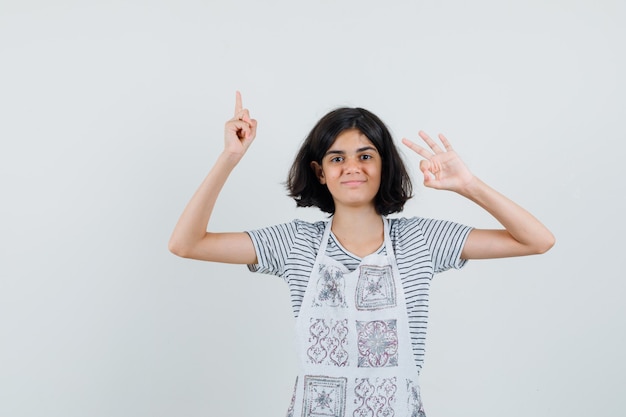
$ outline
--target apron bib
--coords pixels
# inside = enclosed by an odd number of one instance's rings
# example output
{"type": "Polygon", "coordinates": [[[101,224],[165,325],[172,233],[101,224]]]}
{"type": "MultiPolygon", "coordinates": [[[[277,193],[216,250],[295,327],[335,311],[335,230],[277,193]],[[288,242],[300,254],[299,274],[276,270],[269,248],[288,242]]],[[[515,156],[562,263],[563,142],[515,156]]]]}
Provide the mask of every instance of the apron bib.
{"type": "Polygon", "coordinates": [[[325,255],[332,223],[328,221],[296,322],[300,368],[287,417],[425,417],[418,387],[418,369],[413,358],[405,297],[390,239],[388,220],[383,218],[386,255],[371,254],[365,257],[353,272],[349,272],[345,266],[325,255]]]}

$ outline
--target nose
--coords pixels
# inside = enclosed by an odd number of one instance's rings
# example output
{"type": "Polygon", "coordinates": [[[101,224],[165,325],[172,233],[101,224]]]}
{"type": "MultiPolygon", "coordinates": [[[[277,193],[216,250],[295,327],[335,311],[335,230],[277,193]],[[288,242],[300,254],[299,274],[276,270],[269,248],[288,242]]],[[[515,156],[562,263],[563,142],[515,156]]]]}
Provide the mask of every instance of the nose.
{"type": "Polygon", "coordinates": [[[356,173],[360,172],[361,168],[360,167],[360,159],[352,157],[353,158],[347,158],[345,165],[345,169],[347,173],[356,173]]]}

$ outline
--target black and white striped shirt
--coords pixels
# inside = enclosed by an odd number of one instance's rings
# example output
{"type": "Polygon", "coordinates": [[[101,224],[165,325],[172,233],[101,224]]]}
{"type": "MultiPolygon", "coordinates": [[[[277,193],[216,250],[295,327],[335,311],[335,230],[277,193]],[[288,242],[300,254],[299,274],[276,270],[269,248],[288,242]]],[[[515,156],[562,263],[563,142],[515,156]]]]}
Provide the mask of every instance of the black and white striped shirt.
{"type": "MultiPolygon", "coordinates": [[[[421,368],[424,358],[424,351],[428,314],[428,303],[430,282],[434,274],[452,268],[461,268],[467,261],[460,259],[461,251],[471,228],[454,222],[415,217],[389,219],[389,232],[406,299],[409,325],[414,354],[417,366],[421,368]]],[[[326,221],[311,223],[299,220],[295,220],[291,222],[248,232],[253,242],[257,254],[258,264],[248,266],[251,271],[281,276],[289,285],[294,316],[298,316],[308,282],[324,232],[326,221]]],[[[344,265],[351,271],[355,270],[361,262],[360,258],[345,250],[331,233],[325,254],[344,265]]],[[[383,244],[377,253],[386,254],[385,248],[383,244]]]]}

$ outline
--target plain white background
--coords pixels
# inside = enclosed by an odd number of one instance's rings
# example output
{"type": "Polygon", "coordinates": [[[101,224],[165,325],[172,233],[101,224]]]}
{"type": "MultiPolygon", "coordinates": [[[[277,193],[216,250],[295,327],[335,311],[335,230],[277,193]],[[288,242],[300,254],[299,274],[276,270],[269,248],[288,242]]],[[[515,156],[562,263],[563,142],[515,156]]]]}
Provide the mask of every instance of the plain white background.
{"type": "MultiPolygon", "coordinates": [[[[277,277],[249,274],[245,266],[219,265],[180,259],[167,252],[167,241],[180,212],[221,150],[224,121],[231,116],[237,88],[259,123],[258,138],[225,187],[211,222],[213,230],[247,230],[299,218],[314,220],[324,217],[314,210],[295,209],[281,185],[296,150],[318,117],[341,105],[368,107],[386,122],[396,137],[417,138],[417,131],[444,132],[476,175],[532,211],[556,234],[557,244],[546,256],[469,263],[465,269],[437,275],[432,285],[430,332],[421,386],[428,416],[622,416],[626,405],[624,239],[623,159],[626,112],[626,7],[623,1],[367,1],[30,1],[2,0],[0,7],[0,237],[0,415],[9,417],[54,416],[277,416],[286,412],[296,371],[288,287],[277,277]]],[[[416,193],[403,214],[445,218],[480,227],[495,227],[493,219],[456,195],[425,189],[416,175],[416,193]]],[[[419,156],[403,152],[415,175],[419,156]]]]}

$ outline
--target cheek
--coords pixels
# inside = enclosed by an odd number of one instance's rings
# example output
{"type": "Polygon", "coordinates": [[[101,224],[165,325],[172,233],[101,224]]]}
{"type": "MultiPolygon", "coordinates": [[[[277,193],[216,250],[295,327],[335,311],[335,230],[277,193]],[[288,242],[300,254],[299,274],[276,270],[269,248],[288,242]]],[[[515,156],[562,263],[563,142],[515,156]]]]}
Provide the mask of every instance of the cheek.
{"type": "Polygon", "coordinates": [[[381,166],[377,166],[374,172],[376,173],[373,175],[377,178],[380,183],[382,181],[382,177],[383,173],[382,172],[382,168],[381,166]]]}

